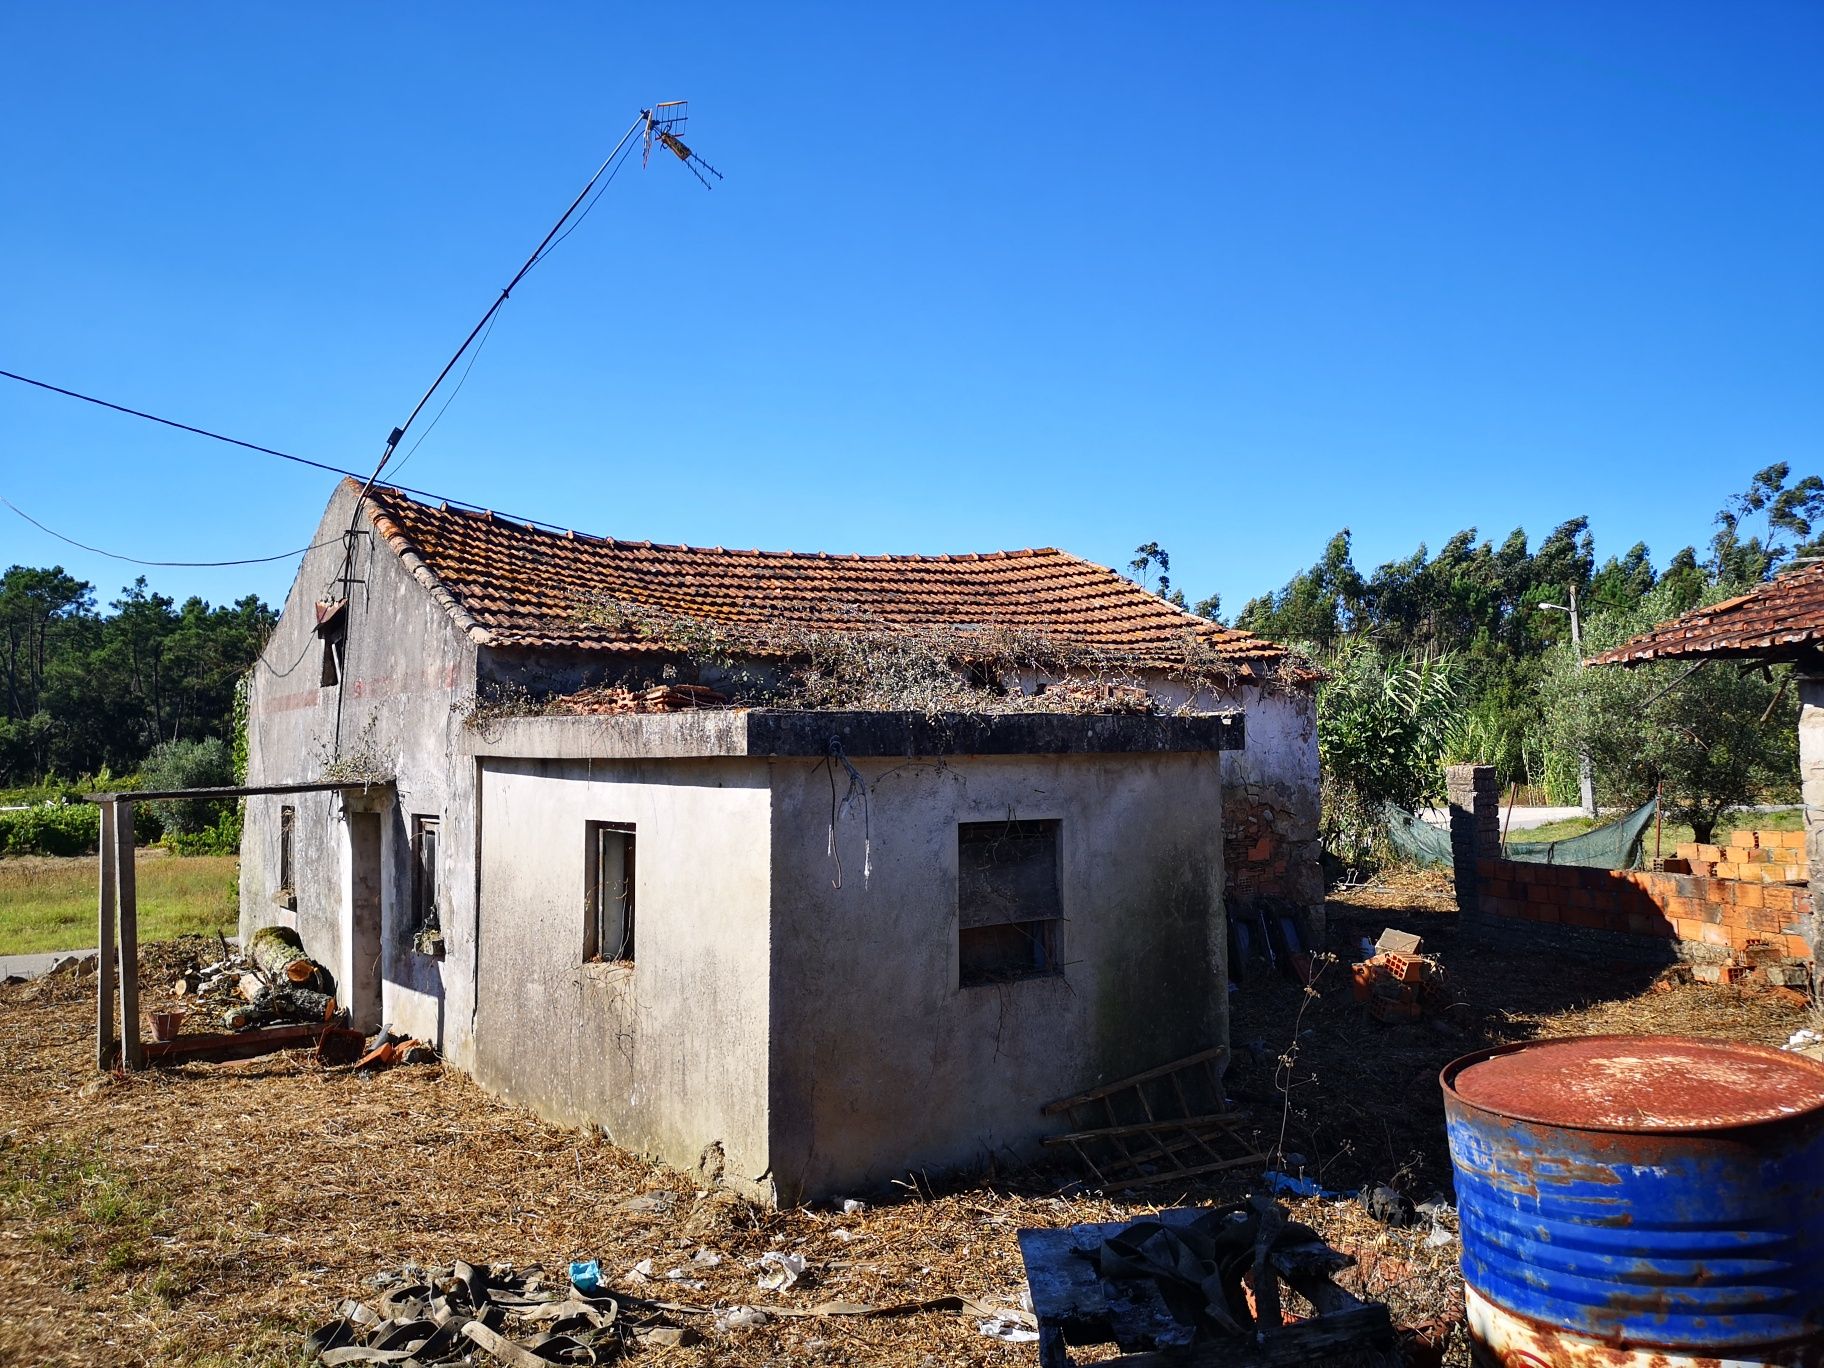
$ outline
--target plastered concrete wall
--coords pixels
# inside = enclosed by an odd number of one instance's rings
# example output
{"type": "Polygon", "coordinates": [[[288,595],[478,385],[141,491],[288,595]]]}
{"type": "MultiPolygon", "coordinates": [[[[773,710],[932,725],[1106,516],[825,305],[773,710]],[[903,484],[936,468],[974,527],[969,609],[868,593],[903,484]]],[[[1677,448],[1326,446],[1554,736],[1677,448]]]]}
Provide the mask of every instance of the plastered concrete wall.
{"type": "MultiPolygon", "coordinates": [[[[729,1185],[768,1198],[768,912],[771,832],[767,764],[756,760],[488,760],[481,761],[481,866],[479,920],[479,1010],[472,1072],[483,1085],[557,1123],[600,1126],[615,1143],[690,1168],[712,1141],[723,1145],[729,1185]],[[633,968],[583,963],[586,821],[633,823],[636,829],[636,948],[633,968]]],[[[798,980],[780,986],[784,992],[808,991],[798,980]]]]}
{"type": "Polygon", "coordinates": [[[772,1163],[781,1201],[855,1190],[916,1168],[966,1165],[1005,1146],[1024,1151],[1047,1126],[1038,1109],[1048,1101],[1227,1040],[1227,1009],[1220,829],[1222,766],[1217,754],[961,758],[945,763],[855,762],[871,788],[872,872],[864,878],[863,820],[859,802],[837,819],[842,887],[828,849],[831,798],[828,771],[807,760],[772,764],[772,1163]],[[1059,819],[1065,925],[1061,929],[1062,975],[964,988],[958,987],[958,822],[1059,819]]]}
{"type": "MultiPolygon", "coordinates": [[[[1824,908],[1824,677],[1800,675],[1797,681],[1801,706],[1799,722],[1799,753],[1810,889],[1814,908],[1824,908]]],[[[1824,988],[1824,914],[1814,911],[1808,923],[1807,935],[1812,948],[1817,985],[1824,988]]]]}
{"type": "MultiPolygon", "coordinates": [[[[322,645],[315,631],[314,602],[339,595],[343,534],[350,525],[354,494],[342,488],[331,501],[313,541],[331,543],[307,553],[253,679],[249,723],[249,784],[321,780],[333,758],[337,693],[342,693],[342,757],[361,755],[396,778],[395,790],[377,790],[358,801],[380,806],[381,924],[377,967],[381,999],[376,1015],[397,1029],[435,1041],[459,1065],[469,1056],[471,1011],[469,961],[473,921],[472,765],[462,753],[462,720],[452,706],[473,691],[475,648],[394,553],[376,544],[365,516],[358,523],[352,586],[342,684],[321,687],[322,645]],[[442,916],[447,950],[442,960],[419,954],[411,946],[412,884],[409,825],[413,813],[441,818],[442,916]]],[[[243,933],[268,922],[295,925],[310,952],[348,981],[374,972],[371,953],[361,973],[351,974],[356,954],[369,951],[344,939],[344,905],[354,877],[343,795],[332,792],[249,798],[242,850],[240,926],[243,933]],[[279,811],[286,804],[298,812],[294,845],[296,910],[290,914],[273,903],[279,880],[279,811]]]]}

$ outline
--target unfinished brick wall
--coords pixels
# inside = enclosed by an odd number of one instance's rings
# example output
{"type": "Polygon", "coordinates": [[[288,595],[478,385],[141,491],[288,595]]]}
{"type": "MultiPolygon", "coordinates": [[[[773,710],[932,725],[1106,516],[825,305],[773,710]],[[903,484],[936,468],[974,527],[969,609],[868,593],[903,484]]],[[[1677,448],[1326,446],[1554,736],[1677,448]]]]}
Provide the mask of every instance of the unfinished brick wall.
{"type": "MultiPolygon", "coordinates": [[[[1607,933],[1616,952],[1649,949],[1656,941],[1677,958],[1716,961],[1753,952],[1812,960],[1813,897],[1805,883],[1786,880],[1791,866],[1768,859],[1700,860],[1690,867],[1752,871],[1737,878],[1718,873],[1642,872],[1545,865],[1484,858],[1477,861],[1476,909],[1485,926],[1495,929],[1607,933]]],[[[1692,847],[1701,850],[1804,852],[1787,841],[1803,833],[1741,833],[1732,847],[1692,847]]],[[[1582,937],[1595,951],[1605,943],[1582,937]]]]}

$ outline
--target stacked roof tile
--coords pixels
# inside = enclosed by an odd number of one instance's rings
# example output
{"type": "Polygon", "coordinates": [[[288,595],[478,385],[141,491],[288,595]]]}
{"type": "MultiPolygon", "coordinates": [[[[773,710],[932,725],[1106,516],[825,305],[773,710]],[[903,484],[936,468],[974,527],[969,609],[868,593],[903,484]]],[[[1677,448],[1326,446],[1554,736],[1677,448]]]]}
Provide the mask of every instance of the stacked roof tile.
{"type": "Polygon", "coordinates": [[[1596,664],[1636,664],[1655,660],[1715,657],[1745,657],[1774,661],[1790,661],[1817,652],[1824,641],[1824,566],[1811,565],[1758,586],[1747,594],[1694,610],[1659,625],[1592,659],[1596,664]]]}
{"type": "Polygon", "coordinates": [[[675,649],[616,610],[626,605],[675,619],[707,622],[763,641],[768,631],[794,627],[831,631],[913,628],[1027,631],[1063,648],[1097,651],[1137,664],[1182,664],[1189,649],[1243,672],[1282,661],[1282,647],[1184,612],[1106,568],[1053,549],[931,556],[743,551],[636,542],[554,531],[481,513],[422,503],[380,486],[368,494],[368,512],[382,540],[407,561],[475,640],[495,647],[643,651],[675,649]]]}

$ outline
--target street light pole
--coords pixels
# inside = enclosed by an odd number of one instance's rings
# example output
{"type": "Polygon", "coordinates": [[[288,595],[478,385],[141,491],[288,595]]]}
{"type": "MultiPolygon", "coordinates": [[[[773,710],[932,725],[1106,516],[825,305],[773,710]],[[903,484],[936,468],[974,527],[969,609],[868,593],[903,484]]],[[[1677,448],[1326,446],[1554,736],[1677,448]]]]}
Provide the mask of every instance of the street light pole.
{"type": "MultiPolygon", "coordinates": [[[[1585,667],[1581,633],[1581,624],[1577,588],[1574,583],[1569,588],[1569,605],[1539,604],[1542,610],[1566,612],[1570,619],[1572,645],[1580,671],[1585,667]]],[[[1594,794],[1592,765],[1587,749],[1580,747],[1579,760],[1579,776],[1581,805],[1586,815],[1593,818],[1598,816],[1594,794]]]]}

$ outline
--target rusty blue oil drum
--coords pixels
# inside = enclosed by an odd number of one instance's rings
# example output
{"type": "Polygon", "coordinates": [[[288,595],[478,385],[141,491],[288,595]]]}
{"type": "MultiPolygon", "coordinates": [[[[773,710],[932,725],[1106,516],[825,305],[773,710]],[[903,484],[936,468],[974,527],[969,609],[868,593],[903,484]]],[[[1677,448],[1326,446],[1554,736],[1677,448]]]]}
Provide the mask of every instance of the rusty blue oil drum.
{"type": "Polygon", "coordinates": [[[1520,1368],[1565,1364],[1824,1365],[1824,1065],[1770,1048],[1715,1040],[1612,1036],[1540,1041],[1472,1053],[1449,1064],[1441,1075],[1459,1207],[1462,1254],[1474,1362],[1520,1368]]]}

